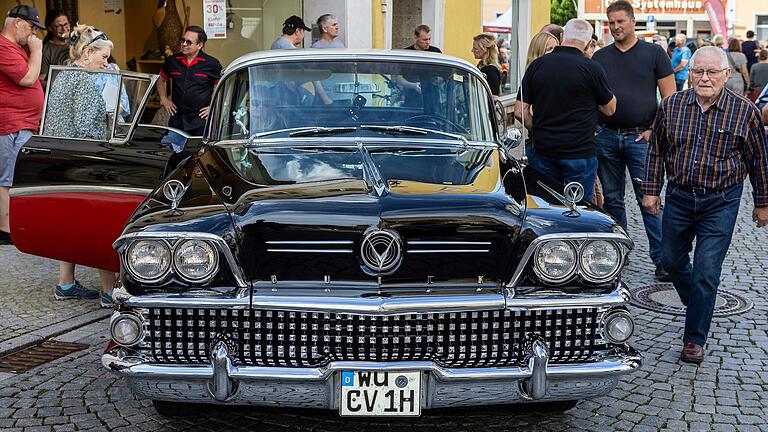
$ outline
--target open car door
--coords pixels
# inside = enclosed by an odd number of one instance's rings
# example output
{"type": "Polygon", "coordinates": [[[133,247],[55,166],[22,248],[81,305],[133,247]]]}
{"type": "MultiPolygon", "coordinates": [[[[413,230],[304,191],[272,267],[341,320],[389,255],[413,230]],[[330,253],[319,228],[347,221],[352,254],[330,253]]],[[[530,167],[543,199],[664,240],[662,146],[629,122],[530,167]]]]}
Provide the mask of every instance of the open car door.
{"type": "MultiPolygon", "coordinates": [[[[17,162],[11,196],[11,233],[15,246],[22,252],[101,269],[119,271],[118,255],[111,247],[122,231],[126,221],[142,201],[160,182],[172,149],[160,141],[173,129],[161,126],[142,125],[138,123],[158,76],[130,72],[94,71],[68,67],[52,67],[46,91],[45,106],[38,135],[33,136],[22,149],[17,162]],[[75,118],[76,128],[62,127],[53,114],[52,104],[62,104],[56,80],[74,72],[81,79],[93,79],[101,93],[91,102],[105,108],[106,114],[102,119],[75,118]],[[84,138],[77,131],[86,128],[107,132],[100,136],[84,138]]],[[[199,138],[188,143],[192,147],[199,147],[199,138]]],[[[172,130],[185,138],[190,139],[182,131],[172,130]]]]}

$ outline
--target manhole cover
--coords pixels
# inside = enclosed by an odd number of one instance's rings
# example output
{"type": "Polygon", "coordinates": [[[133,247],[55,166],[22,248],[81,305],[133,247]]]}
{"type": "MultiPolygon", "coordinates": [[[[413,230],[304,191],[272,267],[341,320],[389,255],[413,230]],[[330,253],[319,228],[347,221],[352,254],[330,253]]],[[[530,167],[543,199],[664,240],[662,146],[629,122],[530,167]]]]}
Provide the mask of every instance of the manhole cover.
{"type": "MultiPolygon", "coordinates": [[[[659,283],[645,286],[637,289],[631,290],[631,303],[639,307],[658,312],[681,316],[685,315],[686,309],[680,301],[678,294],[671,283],[659,283]]],[[[726,316],[738,314],[748,311],[753,307],[753,302],[747,298],[738,294],[720,289],[719,288],[715,305],[714,316],[726,316]]]]}
{"type": "Polygon", "coordinates": [[[81,350],[90,346],[85,344],[68,343],[53,341],[45,341],[39,344],[31,346],[4,356],[0,358],[0,372],[21,373],[25,372],[33,368],[67,355],[81,350]]]}

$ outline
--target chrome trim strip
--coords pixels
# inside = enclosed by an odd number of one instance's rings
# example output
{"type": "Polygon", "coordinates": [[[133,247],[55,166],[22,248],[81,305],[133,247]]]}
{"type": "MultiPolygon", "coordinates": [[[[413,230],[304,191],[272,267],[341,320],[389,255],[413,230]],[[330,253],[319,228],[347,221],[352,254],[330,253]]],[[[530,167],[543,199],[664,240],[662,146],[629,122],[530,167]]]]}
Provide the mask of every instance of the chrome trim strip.
{"type": "Polygon", "coordinates": [[[345,244],[351,244],[354,242],[350,240],[337,240],[335,241],[266,241],[265,244],[295,244],[316,245],[314,244],[321,245],[345,244]]]}
{"type": "Polygon", "coordinates": [[[513,290],[507,290],[507,294],[506,309],[511,310],[520,311],[580,308],[606,308],[625,304],[629,301],[630,295],[628,288],[623,283],[619,283],[616,289],[609,294],[597,295],[562,294],[563,293],[542,294],[535,296],[527,296],[514,297],[513,290]]]}
{"type": "MultiPolygon", "coordinates": [[[[123,300],[126,306],[142,308],[155,307],[222,308],[246,308],[303,312],[328,312],[367,315],[393,315],[415,313],[466,312],[470,311],[501,310],[524,311],[581,308],[608,308],[626,304],[629,298],[629,292],[625,285],[621,284],[609,294],[595,295],[588,295],[553,293],[534,296],[525,296],[515,297],[511,289],[501,294],[429,295],[402,297],[343,297],[332,295],[324,296],[320,293],[316,296],[265,295],[254,294],[252,300],[246,297],[232,299],[208,298],[197,296],[169,295],[135,296],[123,300]]],[[[322,286],[318,281],[318,289],[322,286]]]]}
{"type": "Polygon", "coordinates": [[[487,249],[463,250],[459,249],[451,250],[447,249],[441,250],[432,250],[428,249],[418,250],[410,250],[410,249],[406,251],[409,253],[487,253],[490,251],[487,249]]]}
{"type": "MultiPolygon", "coordinates": [[[[333,147],[355,150],[358,142],[365,143],[369,150],[384,149],[394,145],[418,148],[443,148],[450,146],[464,148],[465,145],[454,140],[448,140],[443,138],[427,139],[412,139],[380,137],[334,137],[333,147]]],[[[259,150],[271,148],[279,148],[290,147],[296,149],[317,147],[316,137],[296,137],[292,138],[279,137],[275,138],[259,138],[258,145],[247,148],[251,150],[259,150]]],[[[244,140],[226,140],[216,141],[215,146],[220,147],[243,147],[248,141],[244,140]]],[[[497,143],[490,141],[468,141],[468,147],[500,148],[497,143]]]]}
{"type": "Polygon", "coordinates": [[[86,185],[52,185],[50,186],[35,186],[11,188],[10,193],[10,197],[20,196],[39,195],[59,193],[108,193],[138,195],[149,195],[153,189],[116,186],[86,185]]]}
{"type": "MultiPolygon", "coordinates": [[[[261,367],[251,366],[243,367],[233,366],[229,377],[236,380],[253,380],[324,381],[338,371],[354,369],[381,371],[421,370],[431,372],[438,381],[446,382],[462,380],[496,380],[503,379],[516,380],[530,378],[534,372],[528,367],[464,368],[445,368],[428,361],[384,362],[373,362],[341,361],[317,368],[261,367]]],[[[102,365],[117,375],[139,379],[155,377],[177,380],[204,379],[212,379],[214,375],[213,367],[209,365],[193,366],[167,365],[146,363],[139,357],[131,356],[119,357],[120,349],[115,349],[102,355],[102,365]]],[[[630,347],[616,349],[612,354],[597,358],[593,362],[574,364],[547,364],[546,375],[548,379],[563,379],[590,376],[610,376],[626,374],[638,369],[642,363],[642,357],[630,347]]]]}
{"type": "Polygon", "coordinates": [[[491,245],[492,243],[488,241],[417,241],[407,241],[407,244],[412,245],[491,245]]]}
{"type": "Polygon", "coordinates": [[[140,239],[158,239],[169,240],[174,239],[181,240],[194,239],[207,240],[215,244],[219,252],[223,254],[239,287],[244,288],[249,287],[241,268],[236,261],[229,247],[221,237],[211,233],[191,232],[137,232],[122,235],[111,245],[121,256],[121,261],[123,260],[122,251],[128,241],[140,239]]]}
{"type": "Polygon", "coordinates": [[[267,249],[267,252],[286,253],[353,253],[353,251],[348,249],[267,249]]]}
{"type": "Polygon", "coordinates": [[[546,241],[555,240],[612,240],[624,244],[631,250],[634,246],[634,242],[624,234],[616,233],[553,233],[540,236],[533,240],[529,245],[520,260],[511,280],[506,286],[509,288],[515,287],[521,278],[530,259],[540,244],[546,241]]]}

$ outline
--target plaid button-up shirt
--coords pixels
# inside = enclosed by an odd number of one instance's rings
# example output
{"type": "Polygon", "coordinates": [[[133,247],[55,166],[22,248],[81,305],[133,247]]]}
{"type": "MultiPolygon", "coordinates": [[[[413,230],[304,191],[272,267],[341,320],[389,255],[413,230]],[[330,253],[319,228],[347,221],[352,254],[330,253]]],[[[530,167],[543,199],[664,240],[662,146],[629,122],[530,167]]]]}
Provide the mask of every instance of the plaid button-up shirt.
{"type": "Polygon", "coordinates": [[[723,190],[740,182],[749,174],[754,190],[754,202],[756,207],[768,207],[768,141],[758,109],[745,98],[737,96],[729,90],[724,89],[717,101],[704,112],[696,99],[693,88],[673,94],[662,102],[656,116],[649,144],[646,162],[646,178],[642,185],[643,194],[655,196],[660,195],[666,171],[668,181],[682,186],[709,188],[715,190],[723,190]]]}

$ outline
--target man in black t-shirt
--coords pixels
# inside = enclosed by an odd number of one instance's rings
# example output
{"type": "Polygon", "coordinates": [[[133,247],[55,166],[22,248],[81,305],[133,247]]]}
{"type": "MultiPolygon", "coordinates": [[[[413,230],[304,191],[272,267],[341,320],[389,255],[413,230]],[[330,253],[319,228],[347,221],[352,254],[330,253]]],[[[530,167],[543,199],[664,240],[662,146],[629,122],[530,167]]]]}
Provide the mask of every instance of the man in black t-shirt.
{"type": "MultiPolygon", "coordinates": [[[[617,0],[606,9],[610,30],[615,42],[595,52],[592,58],[603,66],[609,83],[617,98],[617,112],[611,117],[600,116],[596,140],[599,163],[598,174],[603,189],[604,209],[627,230],[627,220],[624,202],[625,184],[625,169],[629,170],[631,179],[645,179],[644,167],[650,130],[658,108],[657,87],[662,98],[672,95],[676,88],[671,60],[662,47],[640,40],[635,34],[635,20],[632,6],[627,0],[617,0]]],[[[661,213],[654,215],[642,208],[643,195],[638,184],[634,184],[634,193],[641,212],[649,244],[649,254],[656,267],[656,277],[663,282],[671,280],[661,264],[661,213]]]]}
{"type": "Polygon", "coordinates": [[[414,44],[403,49],[410,50],[428,51],[431,52],[442,53],[442,51],[437,47],[431,45],[431,30],[429,26],[423,24],[416,27],[414,31],[414,44]]]}
{"type": "Polygon", "coordinates": [[[557,47],[549,54],[538,58],[529,65],[522,80],[520,95],[515,105],[515,117],[523,120],[526,128],[531,132],[535,157],[529,159],[533,168],[563,183],[575,181],[584,186],[584,199],[593,200],[594,186],[597,164],[594,129],[598,119],[598,111],[609,117],[616,109],[616,100],[607,82],[605,74],[600,65],[585,57],[584,53],[591,40],[592,28],[588,21],[573,18],[566,24],[562,45],[557,47]],[[532,105],[534,116],[526,115],[532,105]]]}

